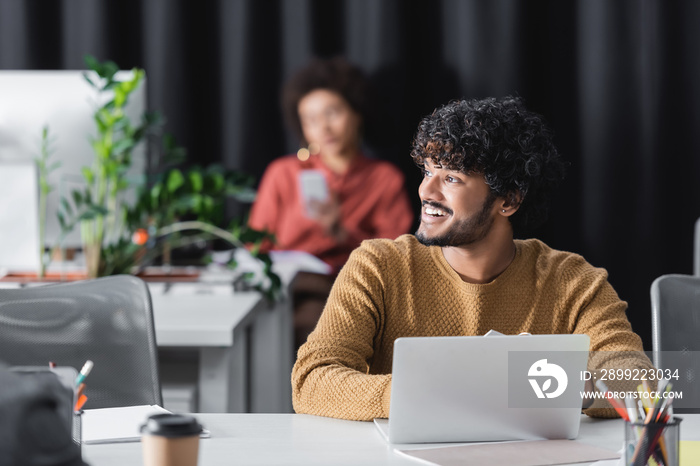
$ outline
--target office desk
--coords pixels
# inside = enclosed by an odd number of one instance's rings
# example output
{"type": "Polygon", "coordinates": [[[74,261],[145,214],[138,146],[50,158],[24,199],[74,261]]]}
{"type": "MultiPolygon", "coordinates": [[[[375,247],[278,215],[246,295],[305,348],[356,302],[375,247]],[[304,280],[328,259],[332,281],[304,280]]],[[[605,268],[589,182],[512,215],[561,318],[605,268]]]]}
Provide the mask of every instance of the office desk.
{"type": "MultiPolygon", "coordinates": [[[[272,305],[253,292],[232,292],[230,284],[234,276],[221,271],[211,271],[201,277],[204,281],[193,283],[179,283],[169,286],[159,283],[149,283],[153,302],[158,347],[197,347],[200,357],[198,406],[200,412],[292,413],[290,373],[294,362],[292,311],[287,288],[300,268],[296,258],[301,253],[295,253],[292,258],[275,255],[273,269],[281,278],[283,286],[281,298],[272,305]],[[232,396],[226,403],[222,390],[227,384],[232,396]],[[219,369],[232,367],[228,376],[219,369]],[[228,366],[224,359],[228,359],[234,366],[228,366]],[[237,378],[230,381],[229,374],[237,378]],[[199,319],[211,319],[205,323],[199,319]]],[[[245,262],[250,257],[237,255],[240,270],[245,270],[245,262]]]]}
{"type": "Polygon", "coordinates": [[[249,408],[251,366],[253,366],[248,349],[248,334],[258,315],[267,306],[258,292],[232,292],[231,286],[205,285],[194,283],[178,283],[169,288],[160,283],[149,283],[152,300],[157,343],[159,347],[194,348],[199,352],[198,386],[198,404],[200,412],[247,412],[249,408]]]}
{"type": "MultiPolygon", "coordinates": [[[[199,466],[234,465],[397,465],[416,466],[418,462],[395,454],[392,447],[383,440],[372,423],[347,421],[305,415],[283,414],[199,414],[198,418],[211,432],[211,439],[201,439],[199,466]]],[[[93,466],[140,464],[141,446],[138,442],[129,444],[83,445],[83,458],[93,466]]],[[[617,451],[621,447],[623,435],[622,420],[598,420],[583,417],[578,440],[617,451]]],[[[700,440],[700,415],[685,415],[681,428],[681,440],[700,440]]]]}

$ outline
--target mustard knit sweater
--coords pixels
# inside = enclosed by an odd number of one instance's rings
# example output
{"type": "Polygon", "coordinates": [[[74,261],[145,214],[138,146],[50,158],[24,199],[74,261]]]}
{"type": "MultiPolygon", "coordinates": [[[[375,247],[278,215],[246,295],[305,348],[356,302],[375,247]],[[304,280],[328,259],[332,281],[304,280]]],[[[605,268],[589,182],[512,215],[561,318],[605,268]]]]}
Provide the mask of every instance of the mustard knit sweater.
{"type": "MultiPolygon", "coordinates": [[[[608,282],[606,270],[592,267],[580,255],[554,250],[536,239],[516,240],[516,257],[504,272],[489,284],[472,284],[464,282],[445,260],[441,247],[424,247],[411,235],[404,235],[395,240],[366,240],[355,250],[337,278],[317,327],[300,349],[292,374],[293,404],[296,412],[355,420],[368,420],[389,415],[393,343],[396,338],[408,336],[448,336],[481,335],[492,329],[508,335],[526,332],[534,334],[588,334],[591,342],[590,351],[642,351],[641,339],[633,332],[625,314],[627,304],[621,300],[608,282]]],[[[651,363],[642,353],[641,357],[623,362],[625,367],[650,367],[651,363]]],[[[587,409],[587,414],[607,417],[615,415],[613,409],[587,409]]],[[[610,405],[597,400],[593,408],[604,408],[610,405]]]]}

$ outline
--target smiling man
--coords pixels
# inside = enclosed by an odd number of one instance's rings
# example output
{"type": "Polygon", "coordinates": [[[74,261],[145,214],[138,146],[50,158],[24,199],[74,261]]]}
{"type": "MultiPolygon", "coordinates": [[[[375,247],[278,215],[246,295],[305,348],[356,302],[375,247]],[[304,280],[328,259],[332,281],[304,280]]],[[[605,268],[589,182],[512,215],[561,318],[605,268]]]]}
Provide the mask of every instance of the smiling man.
{"type": "MultiPolygon", "coordinates": [[[[592,352],[641,352],[641,339],[633,332],[625,314],[626,306],[608,282],[606,270],[593,267],[577,254],[555,250],[536,239],[514,240],[514,234],[539,225],[547,218],[549,197],[562,178],[565,169],[542,117],[527,110],[519,98],[509,98],[455,101],[437,110],[420,123],[411,155],[425,175],[418,191],[422,202],[421,223],[415,235],[404,235],[394,240],[368,240],[355,250],[337,278],[318,325],[299,351],[292,375],[294,409],[298,412],[366,421],[389,414],[393,343],[398,337],[482,335],[491,329],[507,334],[588,334],[592,352]]],[[[630,368],[649,368],[650,362],[643,355],[616,362],[630,368]]],[[[598,400],[586,413],[606,417],[615,413],[598,400]]]]}

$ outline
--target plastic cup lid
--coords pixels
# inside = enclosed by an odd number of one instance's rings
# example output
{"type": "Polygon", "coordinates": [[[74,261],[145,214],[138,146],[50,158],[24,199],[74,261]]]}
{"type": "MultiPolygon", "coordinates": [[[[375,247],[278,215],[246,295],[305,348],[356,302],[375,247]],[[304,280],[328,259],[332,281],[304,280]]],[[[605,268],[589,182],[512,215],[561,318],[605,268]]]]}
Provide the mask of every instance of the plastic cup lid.
{"type": "Polygon", "coordinates": [[[203,431],[202,425],[198,423],[196,419],[192,416],[179,414],[163,413],[149,416],[145,424],[141,426],[141,433],[146,434],[167,437],[180,437],[198,435],[203,431]]]}

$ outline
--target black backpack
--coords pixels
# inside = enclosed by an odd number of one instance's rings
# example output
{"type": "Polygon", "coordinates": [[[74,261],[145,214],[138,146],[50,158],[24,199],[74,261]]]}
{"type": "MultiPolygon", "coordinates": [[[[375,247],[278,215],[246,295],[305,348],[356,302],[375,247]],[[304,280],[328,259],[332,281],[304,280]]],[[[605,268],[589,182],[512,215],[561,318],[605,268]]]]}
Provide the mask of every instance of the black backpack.
{"type": "Polygon", "coordinates": [[[87,464],[82,461],[80,446],[72,439],[72,408],[73,394],[60,382],[55,374],[48,370],[14,372],[4,367],[0,367],[0,440],[0,466],[83,466],[87,464]]]}

